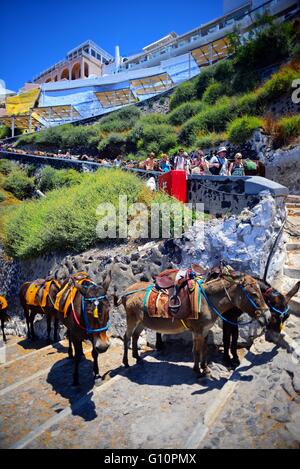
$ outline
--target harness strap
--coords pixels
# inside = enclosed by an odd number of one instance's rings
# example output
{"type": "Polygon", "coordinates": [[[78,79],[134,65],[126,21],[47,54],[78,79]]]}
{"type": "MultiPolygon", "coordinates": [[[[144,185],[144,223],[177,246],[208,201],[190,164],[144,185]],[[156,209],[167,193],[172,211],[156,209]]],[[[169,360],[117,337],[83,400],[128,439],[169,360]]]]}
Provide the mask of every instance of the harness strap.
{"type": "Polygon", "coordinates": [[[235,326],[245,326],[250,324],[254,321],[249,321],[242,323],[237,322],[233,322],[222,316],[221,314],[215,307],[211,302],[208,297],[202,285],[200,286],[202,295],[203,295],[207,302],[209,306],[223,321],[235,326]]]}

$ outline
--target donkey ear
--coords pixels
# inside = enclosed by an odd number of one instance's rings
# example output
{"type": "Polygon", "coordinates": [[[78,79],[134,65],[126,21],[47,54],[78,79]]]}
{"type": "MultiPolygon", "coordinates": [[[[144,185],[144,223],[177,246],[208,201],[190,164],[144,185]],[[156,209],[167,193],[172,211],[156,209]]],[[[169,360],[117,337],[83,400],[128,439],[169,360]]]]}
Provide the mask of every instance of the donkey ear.
{"type": "Polygon", "coordinates": [[[285,296],[286,302],[288,303],[295,294],[299,291],[300,285],[300,281],[298,281],[294,286],[285,296]]]}
{"type": "Polygon", "coordinates": [[[103,282],[102,286],[106,294],[106,292],[107,292],[111,282],[112,278],[111,270],[110,269],[106,276],[103,282]]]}
{"type": "Polygon", "coordinates": [[[74,278],[71,278],[71,283],[84,297],[86,293],[86,290],[83,285],[79,284],[74,278]]]}

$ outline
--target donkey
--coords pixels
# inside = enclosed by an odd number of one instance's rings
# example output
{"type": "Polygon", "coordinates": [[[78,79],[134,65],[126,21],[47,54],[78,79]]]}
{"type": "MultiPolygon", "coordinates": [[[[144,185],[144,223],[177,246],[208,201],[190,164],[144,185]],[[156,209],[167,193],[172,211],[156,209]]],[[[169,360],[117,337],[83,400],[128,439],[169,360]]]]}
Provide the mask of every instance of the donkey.
{"type": "MultiPolygon", "coordinates": [[[[266,303],[271,311],[271,317],[267,329],[280,334],[284,323],[289,318],[288,307],[289,301],[298,291],[300,287],[300,282],[299,280],[288,293],[284,295],[272,288],[270,284],[262,280],[257,279],[257,280],[266,303]]],[[[228,366],[232,366],[236,367],[240,364],[237,352],[237,348],[239,329],[237,322],[238,317],[242,314],[241,310],[235,307],[224,314],[225,321],[223,323],[224,363],[228,366]],[[229,350],[232,352],[232,360],[229,355],[229,350]]]]}
{"type": "Polygon", "coordinates": [[[82,341],[89,339],[92,343],[92,349],[94,381],[97,383],[102,379],[99,373],[98,359],[98,355],[106,352],[110,345],[110,341],[107,335],[107,331],[109,327],[109,316],[110,304],[107,297],[107,293],[111,280],[110,272],[104,280],[102,285],[97,285],[87,278],[84,284],[79,284],[73,276],[69,280],[68,294],[72,296],[72,290],[76,289],[77,292],[74,299],[71,303],[65,314],[61,312],[57,312],[59,318],[67,328],[70,343],[69,350],[69,357],[72,358],[72,343],[75,351],[74,359],[73,386],[79,386],[79,365],[82,355],[82,341]]]}
{"type": "MultiPolygon", "coordinates": [[[[234,306],[242,310],[260,322],[262,326],[266,325],[270,319],[271,314],[265,302],[256,280],[250,276],[236,272],[234,277],[229,275],[228,271],[220,273],[219,277],[204,283],[202,292],[201,311],[197,319],[155,318],[150,317],[144,310],[144,302],[145,292],[152,284],[148,282],[141,282],[131,285],[119,299],[118,304],[123,304],[127,317],[127,327],[124,339],[124,346],[123,365],[128,368],[128,347],[132,336],[132,345],[133,357],[139,362],[141,358],[138,353],[137,341],[142,330],[148,328],[164,334],[174,334],[181,333],[188,329],[192,331],[193,335],[194,372],[199,376],[205,376],[209,371],[206,360],[206,341],[208,333],[216,320],[219,314],[223,314],[234,306]],[[201,374],[200,365],[203,371],[201,374]]],[[[188,307],[189,297],[185,294],[182,305],[184,309],[188,307]]]]}
{"type": "Polygon", "coordinates": [[[10,320],[10,317],[7,312],[8,306],[6,299],[4,297],[0,296],[0,317],[2,334],[3,338],[3,342],[7,342],[7,341],[4,329],[5,325],[5,321],[6,322],[10,320]]]}
{"type": "MultiPolygon", "coordinates": [[[[53,278],[46,301],[45,307],[39,306],[32,306],[27,304],[26,296],[28,290],[30,286],[33,282],[26,282],[21,286],[19,294],[20,302],[23,308],[27,326],[27,332],[28,338],[34,341],[36,337],[34,330],[34,319],[37,314],[46,314],[47,322],[47,343],[50,344],[51,342],[50,335],[51,337],[51,322],[54,318],[54,334],[53,336],[54,342],[58,342],[58,328],[59,320],[58,322],[57,312],[54,307],[55,300],[56,296],[59,291],[61,286],[57,280],[53,278]]],[[[50,281],[51,277],[46,280],[43,280],[43,282],[50,281]]]]}

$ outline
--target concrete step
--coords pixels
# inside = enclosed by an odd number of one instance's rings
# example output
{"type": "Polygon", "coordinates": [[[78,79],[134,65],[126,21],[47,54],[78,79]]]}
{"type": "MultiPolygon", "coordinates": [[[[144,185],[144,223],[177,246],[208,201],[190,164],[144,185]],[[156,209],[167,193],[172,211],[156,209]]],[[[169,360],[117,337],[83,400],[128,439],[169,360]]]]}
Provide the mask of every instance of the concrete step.
{"type": "Polygon", "coordinates": [[[300,217],[299,217],[292,215],[288,215],[287,220],[298,227],[299,224],[300,226],[300,217]]]}
{"type": "Polygon", "coordinates": [[[299,204],[293,203],[286,203],[286,207],[289,209],[300,210],[300,202],[299,204]]]}
{"type": "Polygon", "coordinates": [[[299,217],[300,215],[300,207],[299,209],[297,208],[298,209],[294,208],[288,208],[288,215],[294,217],[299,217]]]}
{"type": "Polygon", "coordinates": [[[35,352],[44,348],[48,345],[45,340],[40,339],[33,342],[26,338],[22,338],[15,336],[7,336],[7,343],[5,347],[5,351],[6,363],[11,361],[24,356],[29,355],[33,352],[35,352]]]}

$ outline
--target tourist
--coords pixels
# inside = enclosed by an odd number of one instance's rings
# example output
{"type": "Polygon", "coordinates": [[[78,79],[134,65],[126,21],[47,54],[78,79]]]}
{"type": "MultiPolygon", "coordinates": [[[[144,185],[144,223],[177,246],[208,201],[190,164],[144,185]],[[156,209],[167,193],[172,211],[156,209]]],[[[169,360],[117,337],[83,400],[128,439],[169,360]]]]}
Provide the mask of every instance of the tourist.
{"type": "Polygon", "coordinates": [[[210,172],[214,175],[227,176],[229,175],[228,168],[228,160],[226,156],[227,155],[227,151],[226,147],[220,147],[217,153],[217,155],[212,157],[209,164],[209,168],[210,172]]]}
{"type": "Polygon", "coordinates": [[[171,166],[169,161],[168,156],[167,154],[162,154],[162,159],[159,165],[159,171],[164,172],[169,172],[171,170],[171,166]]]}
{"type": "Polygon", "coordinates": [[[152,152],[151,152],[145,162],[145,169],[148,171],[152,171],[154,170],[155,162],[155,154],[152,152]]]}
{"type": "Polygon", "coordinates": [[[241,176],[245,176],[245,172],[244,165],[242,161],[242,154],[240,153],[236,153],[234,162],[230,163],[229,170],[229,174],[232,176],[240,177],[241,176]]]}
{"type": "Polygon", "coordinates": [[[191,173],[193,174],[202,175],[206,174],[206,172],[208,169],[208,164],[204,157],[204,153],[200,150],[199,150],[195,153],[194,158],[191,164],[191,173]]]}
{"type": "Polygon", "coordinates": [[[120,155],[121,156],[117,156],[114,160],[114,162],[113,162],[115,167],[120,167],[122,164],[122,156],[120,155]]]}
{"type": "Polygon", "coordinates": [[[190,161],[189,161],[187,152],[180,148],[179,153],[174,159],[174,169],[177,170],[181,170],[186,171],[187,174],[191,173],[190,172],[190,161]]]}

